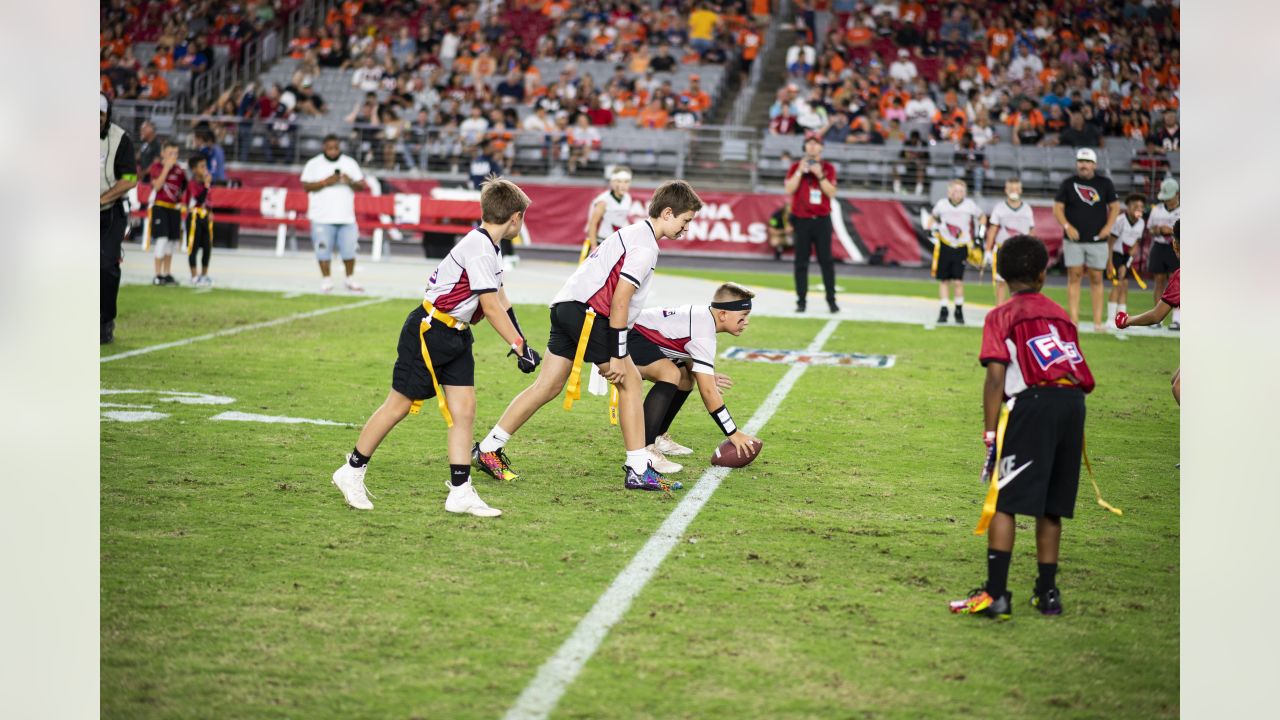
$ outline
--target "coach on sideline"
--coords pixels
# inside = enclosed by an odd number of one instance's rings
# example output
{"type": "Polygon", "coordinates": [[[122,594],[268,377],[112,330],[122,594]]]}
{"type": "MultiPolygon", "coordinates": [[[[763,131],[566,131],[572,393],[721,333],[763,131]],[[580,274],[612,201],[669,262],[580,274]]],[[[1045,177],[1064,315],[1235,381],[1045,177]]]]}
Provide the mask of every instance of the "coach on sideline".
{"type": "Polygon", "coordinates": [[[137,168],[132,140],[122,127],[110,122],[110,100],[100,92],[100,344],[109,344],[114,340],[114,320],[117,314],[117,300],[121,276],[122,244],[127,223],[123,200],[126,193],[137,185],[137,168]]]}
{"type": "Polygon", "coordinates": [[[837,192],[835,167],[821,158],[823,140],[820,134],[808,134],[803,145],[804,154],[788,171],[784,186],[785,191],[790,198],[795,252],[794,278],[797,297],[796,312],[806,311],[810,247],[814,248],[821,269],[828,307],[833,314],[840,311],[835,299],[835,276],[832,248],[831,200],[837,192]]]}
{"type": "Polygon", "coordinates": [[[1104,332],[1103,317],[1104,304],[1103,272],[1107,266],[1109,251],[1108,241],[1112,228],[1120,213],[1120,202],[1110,178],[1096,174],[1096,152],[1089,148],[1079,148],[1076,154],[1076,174],[1063,180],[1056,194],[1053,209],[1055,219],[1062,227],[1064,232],[1063,255],[1068,274],[1068,312],[1071,321],[1079,327],[1079,310],[1082,275],[1087,267],[1090,285],[1092,313],[1095,331],[1104,332]]]}

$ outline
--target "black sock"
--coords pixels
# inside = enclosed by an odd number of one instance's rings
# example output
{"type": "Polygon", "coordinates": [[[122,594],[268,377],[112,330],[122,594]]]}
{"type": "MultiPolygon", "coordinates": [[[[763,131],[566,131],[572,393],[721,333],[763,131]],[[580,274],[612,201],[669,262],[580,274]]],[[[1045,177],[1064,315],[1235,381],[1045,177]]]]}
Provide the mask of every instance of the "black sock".
{"type": "Polygon", "coordinates": [[[653,444],[660,433],[659,429],[669,410],[671,404],[677,392],[677,388],[674,384],[659,381],[654,383],[644,402],[645,434],[645,442],[646,446],[653,444]]]}
{"type": "Polygon", "coordinates": [[[675,396],[671,402],[666,415],[658,429],[658,435],[666,434],[685,401],[690,395],[693,390],[677,390],[675,396]]]}
{"type": "Polygon", "coordinates": [[[466,483],[470,477],[470,464],[464,464],[458,465],[450,464],[450,481],[452,486],[457,487],[466,483]]]}
{"type": "Polygon", "coordinates": [[[1058,563],[1038,563],[1038,568],[1039,574],[1036,581],[1035,590],[1036,594],[1040,594],[1056,587],[1056,574],[1058,567],[1058,563]]]}
{"type": "Polygon", "coordinates": [[[362,454],[357,448],[353,448],[348,461],[350,465],[355,468],[361,468],[367,465],[371,458],[371,455],[367,456],[362,454]]]}
{"type": "Polygon", "coordinates": [[[1007,551],[988,550],[987,558],[988,566],[988,578],[986,586],[987,592],[994,598],[1000,598],[1006,593],[1008,574],[1012,553],[1007,551]]]}

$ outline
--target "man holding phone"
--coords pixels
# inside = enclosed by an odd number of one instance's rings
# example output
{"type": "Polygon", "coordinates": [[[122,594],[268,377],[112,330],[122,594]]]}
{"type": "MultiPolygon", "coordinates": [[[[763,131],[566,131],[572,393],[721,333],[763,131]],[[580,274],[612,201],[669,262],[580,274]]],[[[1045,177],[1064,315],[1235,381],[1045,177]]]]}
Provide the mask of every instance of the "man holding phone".
{"type": "Polygon", "coordinates": [[[323,140],[323,152],[307,161],[300,178],[304,189],[309,193],[308,218],[311,224],[311,234],[322,277],[321,292],[330,293],[333,287],[330,275],[333,250],[336,247],[345,267],[346,276],[345,285],[350,292],[359,293],[365,289],[353,279],[358,238],[358,231],[354,208],[354,192],[367,190],[362,171],[354,159],[342,153],[340,139],[331,133],[323,140]]]}
{"type": "Polygon", "coordinates": [[[791,199],[792,224],[794,231],[795,257],[794,275],[797,297],[796,312],[803,313],[807,308],[808,270],[811,247],[815,250],[822,274],[828,308],[833,313],[840,311],[835,299],[835,276],[832,246],[831,200],[837,192],[835,167],[821,158],[823,143],[821,135],[809,134],[803,144],[804,156],[788,170],[784,186],[785,191],[791,199]]]}

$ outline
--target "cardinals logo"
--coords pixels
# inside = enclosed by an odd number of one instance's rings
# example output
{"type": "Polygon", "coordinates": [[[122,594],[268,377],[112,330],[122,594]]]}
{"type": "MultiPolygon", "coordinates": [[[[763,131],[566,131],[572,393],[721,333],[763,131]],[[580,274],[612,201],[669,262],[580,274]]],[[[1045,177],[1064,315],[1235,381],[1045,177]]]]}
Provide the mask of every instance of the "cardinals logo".
{"type": "Polygon", "coordinates": [[[1074,183],[1073,184],[1078,196],[1082,201],[1091,206],[1097,203],[1100,199],[1100,194],[1092,187],[1074,183]]]}

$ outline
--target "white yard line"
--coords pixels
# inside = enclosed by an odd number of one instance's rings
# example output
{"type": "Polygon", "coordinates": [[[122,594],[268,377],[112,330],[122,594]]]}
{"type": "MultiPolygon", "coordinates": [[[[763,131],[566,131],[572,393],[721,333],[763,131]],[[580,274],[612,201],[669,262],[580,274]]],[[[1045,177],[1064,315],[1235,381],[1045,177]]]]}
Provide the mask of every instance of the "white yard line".
{"type": "Polygon", "coordinates": [[[359,302],[321,309],[292,315],[267,321],[229,328],[216,332],[175,341],[141,348],[100,358],[100,364],[171,348],[184,346],[203,341],[236,334],[247,331],[285,324],[298,320],[319,316],[334,312],[359,308],[387,301],[392,298],[373,298],[359,302]]]}
{"type": "MultiPolygon", "coordinates": [[[[547,718],[567,689],[602,643],[613,625],[619,621],[728,473],[729,468],[713,467],[708,469],[626,567],[616,578],[553,656],[546,661],[506,715],[507,720],[527,720],[547,718]]],[[[807,369],[807,365],[793,365],[752,416],[743,429],[747,434],[756,435],[766,424],[807,369]]],[[[819,352],[841,321],[833,318],[822,328],[808,348],[808,352],[819,352]]]]}

